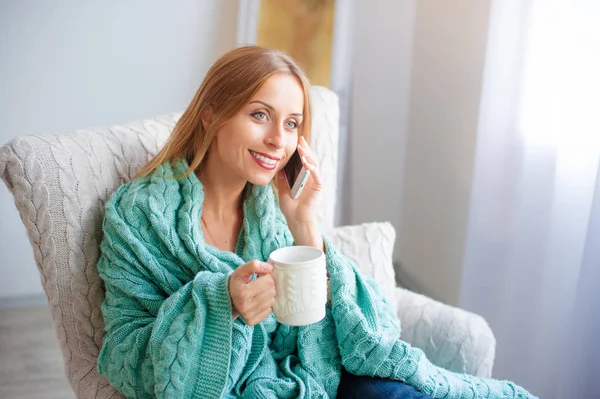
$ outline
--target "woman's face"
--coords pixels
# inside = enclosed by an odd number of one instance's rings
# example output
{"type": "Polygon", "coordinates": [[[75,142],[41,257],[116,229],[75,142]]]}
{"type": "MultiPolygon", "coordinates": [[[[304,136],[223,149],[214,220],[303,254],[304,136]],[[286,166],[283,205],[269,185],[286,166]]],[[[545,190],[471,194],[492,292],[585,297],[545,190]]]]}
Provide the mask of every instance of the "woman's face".
{"type": "Polygon", "coordinates": [[[269,78],[250,101],[231,119],[220,128],[211,144],[209,155],[209,164],[216,165],[220,168],[219,174],[224,177],[243,180],[257,185],[267,185],[287,162],[297,148],[299,127],[303,120],[304,94],[301,84],[291,75],[279,73],[269,78]]]}

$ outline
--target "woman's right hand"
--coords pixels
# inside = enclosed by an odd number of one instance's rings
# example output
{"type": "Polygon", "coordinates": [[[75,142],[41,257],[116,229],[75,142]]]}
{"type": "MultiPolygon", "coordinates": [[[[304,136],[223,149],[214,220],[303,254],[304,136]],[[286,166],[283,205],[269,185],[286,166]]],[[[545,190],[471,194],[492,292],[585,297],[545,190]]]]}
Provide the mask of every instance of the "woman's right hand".
{"type": "Polygon", "coordinates": [[[275,286],[272,274],[273,266],[268,263],[254,260],[238,267],[231,275],[229,281],[229,291],[232,303],[234,320],[238,315],[242,316],[247,325],[253,326],[261,322],[271,313],[275,300],[275,286]],[[254,280],[250,279],[253,274],[260,276],[254,280]]]}

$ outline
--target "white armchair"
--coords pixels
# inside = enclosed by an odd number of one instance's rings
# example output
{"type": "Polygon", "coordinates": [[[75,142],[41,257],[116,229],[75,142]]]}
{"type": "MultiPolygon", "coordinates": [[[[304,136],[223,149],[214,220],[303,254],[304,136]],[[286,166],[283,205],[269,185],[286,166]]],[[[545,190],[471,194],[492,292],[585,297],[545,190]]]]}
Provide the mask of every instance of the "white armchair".
{"type": "MultiPolygon", "coordinates": [[[[15,139],[0,149],[0,176],[12,192],[32,246],[62,352],[68,381],[79,398],[116,398],[121,397],[96,370],[96,361],[103,339],[103,322],[100,307],[104,295],[103,286],[96,269],[101,238],[104,203],[115,189],[130,179],[158,150],[173,128],[180,114],[173,114],[140,122],[105,128],[83,130],[67,133],[23,136],[15,139]]],[[[326,189],[320,220],[339,249],[354,260],[364,273],[370,275],[381,284],[397,310],[402,323],[403,339],[421,348],[434,363],[451,370],[486,377],[490,377],[495,353],[495,339],[487,323],[479,316],[443,304],[395,286],[392,253],[395,237],[394,228],[387,222],[333,228],[333,217],[336,204],[336,175],[339,110],[337,96],[327,89],[315,86],[312,90],[314,111],[312,148],[318,153],[326,189]]]]}

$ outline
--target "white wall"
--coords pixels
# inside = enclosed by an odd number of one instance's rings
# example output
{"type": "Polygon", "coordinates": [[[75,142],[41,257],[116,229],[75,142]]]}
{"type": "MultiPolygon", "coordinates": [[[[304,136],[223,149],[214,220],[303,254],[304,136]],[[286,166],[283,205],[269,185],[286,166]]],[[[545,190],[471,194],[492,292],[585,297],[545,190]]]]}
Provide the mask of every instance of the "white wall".
{"type": "MultiPolygon", "coordinates": [[[[88,2],[64,0],[45,1],[29,0],[0,0],[0,137],[0,145],[19,135],[67,130],[136,120],[183,109],[193,96],[210,64],[223,52],[235,46],[238,0],[183,0],[176,2],[130,0],[126,2],[88,2]]],[[[13,298],[43,294],[40,281],[26,234],[8,190],[2,183],[0,189],[0,306],[13,298]]]]}
{"type": "Polygon", "coordinates": [[[343,197],[345,212],[342,219],[343,224],[376,221],[391,221],[398,231],[400,217],[403,179],[402,173],[409,104],[411,59],[413,36],[414,1],[379,0],[375,1],[354,1],[355,26],[352,71],[353,78],[346,178],[343,197]]]}
{"type": "Polygon", "coordinates": [[[463,261],[473,168],[490,8],[490,0],[472,0],[448,1],[420,0],[416,11],[413,54],[412,81],[409,120],[409,133],[406,144],[401,232],[403,240],[398,243],[398,254],[402,269],[419,284],[422,290],[448,303],[456,305],[460,296],[463,261]]]}
{"type": "Polygon", "coordinates": [[[349,163],[351,163],[350,212],[346,220],[352,223],[389,219],[397,229],[395,259],[399,264],[398,274],[414,288],[446,303],[457,304],[459,298],[478,116],[489,15],[490,0],[435,0],[403,1],[386,0],[375,2],[356,2],[356,31],[354,73],[354,83],[349,163]]]}

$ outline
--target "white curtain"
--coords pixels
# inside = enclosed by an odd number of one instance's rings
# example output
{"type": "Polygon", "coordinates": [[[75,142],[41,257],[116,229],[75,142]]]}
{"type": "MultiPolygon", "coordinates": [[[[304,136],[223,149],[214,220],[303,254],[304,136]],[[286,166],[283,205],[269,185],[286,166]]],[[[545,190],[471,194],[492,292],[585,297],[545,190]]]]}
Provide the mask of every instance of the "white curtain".
{"type": "Polygon", "coordinates": [[[517,381],[542,399],[585,398],[600,398],[600,245],[600,0],[495,0],[492,6],[475,164],[462,282],[460,306],[483,315],[491,325],[498,341],[494,377],[517,381]]]}

